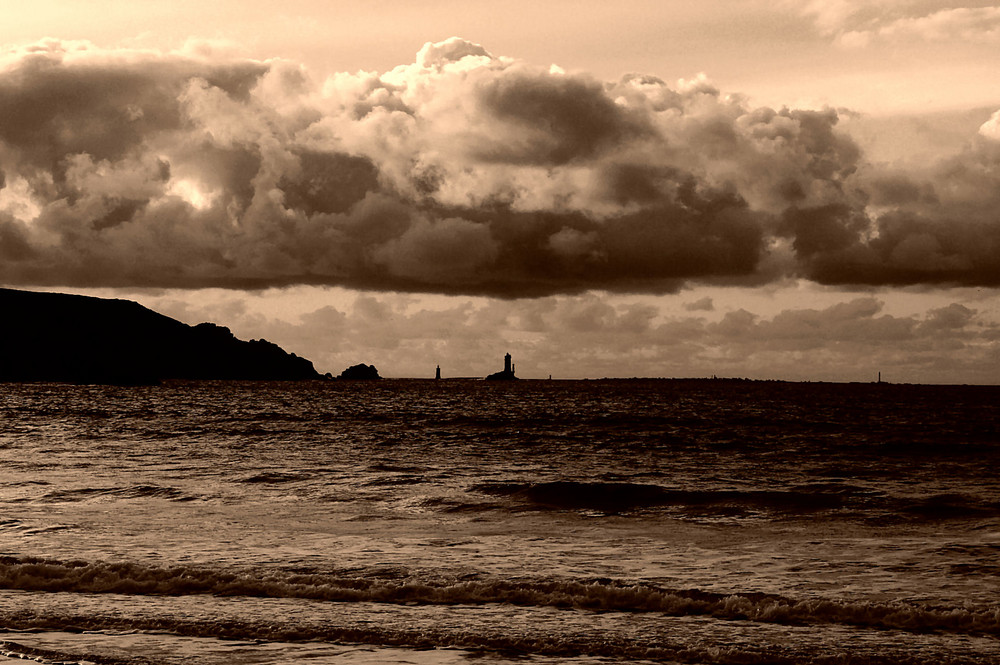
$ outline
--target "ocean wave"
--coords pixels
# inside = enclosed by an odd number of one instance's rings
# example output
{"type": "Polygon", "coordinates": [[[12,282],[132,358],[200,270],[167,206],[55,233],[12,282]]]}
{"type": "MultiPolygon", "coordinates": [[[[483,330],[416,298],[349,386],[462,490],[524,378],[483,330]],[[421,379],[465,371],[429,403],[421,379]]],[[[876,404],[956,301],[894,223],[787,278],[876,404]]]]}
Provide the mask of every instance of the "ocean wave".
{"type": "Polygon", "coordinates": [[[930,519],[945,519],[957,517],[972,517],[976,516],[989,517],[1000,515],[1000,502],[980,502],[974,497],[959,493],[947,493],[929,496],[906,502],[901,508],[904,512],[930,519]]]}
{"type": "Polygon", "coordinates": [[[432,470],[430,467],[409,465],[393,464],[382,462],[376,462],[368,465],[367,470],[373,472],[405,473],[418,474],[425,474],[432,470]]]}
{"type": "MultiPolygon", "coordinates": [[[[37,500],[44,503],[71,502],[81,502],[94,499],[110,498],[119,499],[162,498],[174,501],[188,501],[197,499],[176,488],[153,485],[131,485],[133,486],[80,488],[50,491],[38,499],[30,499],[31,501],[37,500]]],[[[19,501],[25,501],[29,500],[23,499],[19,501]]]]}
{"type": "Polygon", "coordinates": [[[799,599],[751,591],[726,593],[666,588],[644,583],[632,583],[607,579],[587,580],[423,578],[402,570],[303,571],[222,570],[189,566],[162,568],[130,562],[62,561],[29,557],[0,557],[0,588],[28,591],[149,595],[210,595],[307,599],[327,601],[441,605],[478,605],[494,603],[601,611],[654,612],[675,616],[709,616],[715,618],[785,624],[837,624],[918,632],[936,631],[974,635],[1000,635],[1000,604],[981,607],[928,607],[910,603],[816,598],[799,599]]]}
{"type": "MultiPolygon", "coordinates": [[[[30,647],[6,640],[0,640],[0,657],[12,659],[32,660],[53,665],[92,665],[93,661],[88,659],[76,660],[71,656],[50,650],[30,647]]],[[[103,663],[115,665],[126,662],[115,659],[99,658],[103,663]]]]}
{"type": "Polygon", "coordinates": [[[307,480],[311,478],[313,474],[305,473],[298,473],[276,472],[263,472],[239,479],[237,482],[251,484],[274,484],[307,480]]]}
{"type": "Polygon", "coordinates": [[[679,490],[649,484],[614,482],[553,481],[537,483],[483,483],[472,486],[471,490],[485,494],[509,498],[535,507],[563,509],[580,509],[616,512],[667,506],[694,508],[740,508],[800,513],[842,508],[851,497],[869,494],[864,490],[850,486],[826,484],[783,490],[679,490]]]}
{"type": "Polygon", "coordinates": [[[426,483],[427,479],[423,476],[406,474],[400,474],[400,475],[381,477],[362,483],[366,487],[389,487],[407,485],[414,485],[426,483]]]}
{"type": "MultiPolygon", "coordinates": [[[[340,625],[328,622],[298,621],[276,618],[257,620],[217,620],[170,616],[151,617],[65,614],[4,613],[0,610],[0,623],[19,631],[55,630],[131,634],[139,631],[186,637],[237,640],[259,644],[263,642],[324,642],[338,644],[365,644],[426,650],[442,648],[473,650],[470,659],[483,657],[484,650],[518,662],[523,659],[595,657],[604,662],[658,662],[673,665],[909,665],[982,665],[989,662],[990,655],[954,653],[924,653],[895,646],[880,653],[857,649],[831,649],[816,645],[792,645],[738,641],[720,644],[699,644],[682,636],[654,636],[642,637],[603,632],[589,634],[577,632],[511,631],[502,629],[470,630],[440,625],[433,628],[386,625],[340,625]]],[[[141,657],[118,658],[101,654],[66,654],[23,646],[17,642],[0,641],[0,654],[15,658],[44,659],[61,658],[63,665],[99,662],[108,665],[146,665],[151,661],[141,657]]]]}
{"type": "Polygon", "coordinates": [[[16,519],[0,519],[0,532],[7,531],[17,532],[26,535],[35,535],[79,528],[77,525],[67,524],[53,524],[45,526],[33,526],[16,519]]]}
{"type": "Polygon", "coordinates": [[[653,484],[617,482],[551,481],[547,482],[492,482],[475,484],[469,488],[471,492],[501,498],[509,508],[533,510],[578,510],[617,514],[656,509],[687,517],[722,516],[742,517],[762,514],[790,518],[824,512],[832,516],[857,517],[888,523],[994,518],[1000,516],[1000,503],[971,495],[955,493],[914,497],[891,496],[879,490],[844,483],[824,482],[802,484],[783,489],[675,489],[653,484]]]}

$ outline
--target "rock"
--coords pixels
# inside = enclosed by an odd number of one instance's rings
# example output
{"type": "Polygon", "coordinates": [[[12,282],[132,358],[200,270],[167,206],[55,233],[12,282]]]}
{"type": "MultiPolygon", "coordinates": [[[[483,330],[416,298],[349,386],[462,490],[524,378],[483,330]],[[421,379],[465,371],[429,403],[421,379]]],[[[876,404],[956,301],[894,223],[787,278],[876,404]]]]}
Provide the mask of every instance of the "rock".
{"type": "Polygon", "coordinates": [[[485,379],[490,381],[503,380],[518,380],[520,377],[515,376],[513,372],[504,370],[488,375],[485,379]]]}
{"type": "Polygon", "coordinates": [[[350,367],[344,370],[338,377],[339,379],[356,380],[371,380],[380,379],[377,369],[374,365],[367,365],[362,363],[350,367]]]}
{"type": "Polygon", "coordinates": [[[491,374],[484,378],[487,380],[494,381],[500,380],[502,381],[513,380],[518,380],[514,372],[514,367],[510,353],[506,353],[504,358],[505,362],[504,370],[491,374]]]}

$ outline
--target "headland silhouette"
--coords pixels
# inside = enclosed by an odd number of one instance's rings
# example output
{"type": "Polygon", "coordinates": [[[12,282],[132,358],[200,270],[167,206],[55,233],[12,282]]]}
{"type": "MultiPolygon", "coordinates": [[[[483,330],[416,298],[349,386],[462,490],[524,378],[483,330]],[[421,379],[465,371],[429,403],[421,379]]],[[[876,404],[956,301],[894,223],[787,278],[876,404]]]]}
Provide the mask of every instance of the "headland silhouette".
{"type": "Polygon", "coordinates": [[[247,341],[237,339],[228,328],[210,322],[190,326],[128,300],[100,298],[58,293],[34,292],[0,288],[0,309],[4,320],[0,330],[0,382],[58,382],[135,385],[156,383],[170,379],[209,380],[301,380],[322,378],[310,361],[295,355],[264,339],[247,341]]]}

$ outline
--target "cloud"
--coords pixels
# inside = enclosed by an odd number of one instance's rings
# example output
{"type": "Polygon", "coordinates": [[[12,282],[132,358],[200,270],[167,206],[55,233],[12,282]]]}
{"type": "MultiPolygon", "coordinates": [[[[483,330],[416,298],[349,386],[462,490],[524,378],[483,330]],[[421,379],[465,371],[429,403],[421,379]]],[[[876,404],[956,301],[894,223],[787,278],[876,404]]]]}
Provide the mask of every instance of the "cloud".
{"type": "MultiPolygon", "coordinates": [[[[681,295],[662,298],[597,293],[508,300],[462,296],[416,296],[400,294],[361,294],[327,290],[317,302],[334,304],[304,305],[302,314],[294,317],[261,314],[254,298],[238,292],[218,292],[198,307],[177,304],[172,294],[147,303],[193,324],[226,311],[226,322],[239,337],[269,339],[314,361],[322,370],[336,373],[357,362],[374,363],[384,376],[432,376],[438,363],[446,376],[483,376],[501,366],[504,350],[513,353],[519,374],[527,378],[629,376],[733,376],[803,380],[874,380],[877,370],[891,381],[953,382],[957,379],[988,384],[996,380],[995,347],[1000,328],[988,315],[988,305],[951,301],[943,294],[913,311],[893,312],[881,297],[825,296],[825,305],[762,310],[759,302],[733,306],[707,302],[685,303],[681,295]]],[[[301,298],[302,289],[267,296],[283,303],[301,298]]]]}
{"type": "Polygon", "coordinates": [[[713,298],[706,296],[696,301],[683,304],[686,311],[704,311],[709,312],[714,311],[715,308],[713,298]]]}
{"type": "Polygon", "coordinates": [[[803,207],[785,212],[783,230],[790,233],[801,273],[823,284],[901,285],[918,284],[993,286],[1000,284],[1000,218],[997,213],[1000,202],[1000,144],[980,139],[961,152],[909,176],[871,166],[857,182],[865,188],[865,204],[803,207]]]}
{"type": "Polygon", "coordinates": [[[0,63],[0,280],[7,284],[258,288],[295,284],[338,285],[363,289],[518,297],[589,291],[672,293],[690,283],[752,284],[798,276],[836,284],[998,283],[998,149],[993,118],[967,150],[914,173],[871,164],[841,125],[841,111],[752,108],[742,96],[724,94],[703,75],[671,85],[651,75],[630,75],[612,83],[494,55],[479,44],[455,38],[421,47],[414,60],[386,72],[340,73],[318,82],[293,61],[250,61],[218,48],[165,52],[102,49],[89,44],[48,41],[9,52],[0,63]]]}
{"type": "Polygon", "coordinates": [[[804,2],[792,0],[784,3],[813,21],[815,27],[820,33],[832,38],[840,45],[851,48],[864,47],[877,43],[903,43],[910,42],[997,43],[1000,39],[1000,7],[975,3],[971,6],[952,6],[941,7],[941,3],[922,0],[811,0],[804,2]]]}
{"type": "Polygon", "coordinates": [[[380,246],[374,253],[374,260],[385,265],[393,276],[416,279],[423,283],[454,283],[491,265],[495,260],[498,252],[497,243],[486,226],[458,218],[447,218],[440,220],[422,220],[411,226],[401,235],[380,246]]]}
{"type": "Polygon", "coordinates": [[[979,129],[979,134],[989,139],[1000,141],[1000,109],[991,115],[990,119],[981,125],[979,129]]]}
{"type": "Polygon", "coordinates": [[[425,68],[438,68],[455,63],[459,63],[468,56],[475,59],[480,58],[486,61],[493,61],[493,56],[481,45],[468,42],[455,36],[438,43],[427,42],[417,54],[415,63],[419,66],[425,68]]]}
{"type": "Polygon", "coordinates": [[[978,7],[974,8],[960,7],[940,10],[926,15],[898,18],[868,29],[854,30],[843,33],[839,38],[841,43],[847,46],[864,46],[874,40],[894,42],[903,41],[969,43],[967,42],[1000,43],[1000,7],[978,7]]]}

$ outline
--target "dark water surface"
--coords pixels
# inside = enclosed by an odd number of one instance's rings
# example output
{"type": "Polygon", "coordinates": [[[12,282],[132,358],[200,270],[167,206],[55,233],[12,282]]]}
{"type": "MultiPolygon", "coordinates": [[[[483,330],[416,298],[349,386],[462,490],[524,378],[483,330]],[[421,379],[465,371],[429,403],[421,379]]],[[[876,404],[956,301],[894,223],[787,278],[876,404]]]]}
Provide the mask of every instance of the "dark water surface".
{"type": "Polygon", "coordinates": [[[868,663],[1000,663],[1000,388],[720,381],[527,381],[515,382],[386,380],[375,383],[179,383],[139,388],[0,384],[0,641],[1,653],[38,653],[55,662],[204,663],[463,663],[467,662],[868,663]]]}

